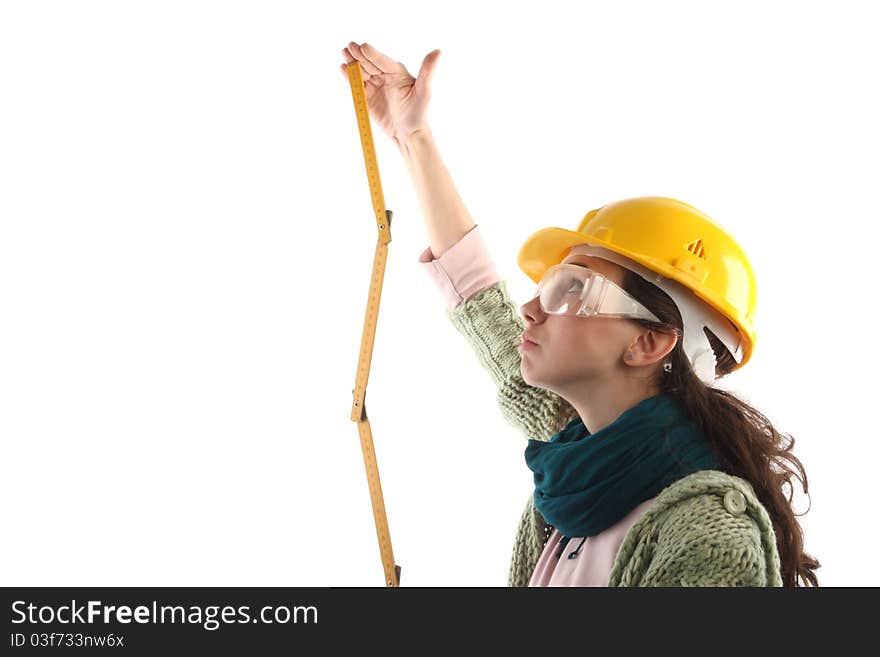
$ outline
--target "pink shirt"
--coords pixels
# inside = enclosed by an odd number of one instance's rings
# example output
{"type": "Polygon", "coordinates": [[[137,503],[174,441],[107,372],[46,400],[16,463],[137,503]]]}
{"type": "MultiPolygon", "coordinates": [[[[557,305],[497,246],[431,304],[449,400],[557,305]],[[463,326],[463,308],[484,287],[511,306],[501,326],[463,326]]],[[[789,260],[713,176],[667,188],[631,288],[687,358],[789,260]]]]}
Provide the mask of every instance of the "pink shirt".
{"type": "MultiPolygon", "coordinates": [[[[618,522],[599,534],[585,540],[581,537],[570,538],[558,560],[556,555],[562,536],[554,529],[550,536],[532,574],[529,585],[537,587],[558,586],[607,586],[617,552],[628,530],[644,513],[655,499],[651,498],[638,505],[618,522]],[[573,552],[577,552],[576,558],[567,558],[573,552]]],[[[453,309],[469,298],[500,281],[500,276],[479,230],[476,226],[436,259],[429,246],[418,258],[428,276],[436,284],[444,298],[448,309],[453,309]]]]}
{"type": "Polygon", "coordinates": [[[602,532],[592,537],[578,537],[570,538],[557,558],[557,553],[562,538],[557,529],[553,530],[537,563],[528,585],[530,587],[603,587],[608,585],[612,568],[618,551],[629,529],[647,510],[655,498],[651,498],[638,505],[619,521],[602,532]],[[576,554],[569,558],[572,553],[576,554]]]}

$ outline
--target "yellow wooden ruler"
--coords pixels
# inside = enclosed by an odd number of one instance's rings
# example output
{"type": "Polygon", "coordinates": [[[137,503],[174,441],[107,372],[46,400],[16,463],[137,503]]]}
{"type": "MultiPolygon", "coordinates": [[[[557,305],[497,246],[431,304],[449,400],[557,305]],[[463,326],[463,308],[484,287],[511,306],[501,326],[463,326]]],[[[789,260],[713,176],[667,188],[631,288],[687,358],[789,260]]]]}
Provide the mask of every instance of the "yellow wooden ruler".
{"type": "Polygon", "coordinates": [[[378,236],[364,322],[351,414],[351,420],[357,423],[363,455],[384,572],[386,587],[399,587],[401,568],[395,564],[374,448],[371,429],[365,406],[365,399],[388,250],[387,246],[391,239],[390,231],[392,215],[391,210],[386,210],[375,152],[360,62],[354,61],[346,65],[355,108],[370,191],[378,232],[378,236]]]}

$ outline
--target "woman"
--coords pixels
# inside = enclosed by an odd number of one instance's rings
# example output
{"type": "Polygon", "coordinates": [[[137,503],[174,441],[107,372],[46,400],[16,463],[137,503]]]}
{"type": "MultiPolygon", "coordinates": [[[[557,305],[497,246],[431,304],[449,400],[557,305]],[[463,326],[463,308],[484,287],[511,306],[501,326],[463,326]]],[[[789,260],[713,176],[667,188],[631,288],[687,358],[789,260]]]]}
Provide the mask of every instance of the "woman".
{"type": "Polygon", "coordinates": [[[498,387],[498,402],[504,416],[529,438],[525,458],[536,485],[520,520],[509,572],[510,586],[799,586],[800,582],[817,586],[818,561],[803,552],[803,532],[781,488],[797,476],[807,492],[807,479],[800,461],[790,452],[795,439],[780,435],[765,416],[733,395],[711,386],[717,378],[746,365],[754,345],[755,282],[748,260],[733,238],[709,217],[684,202],[662,197],[629,198],[588,212],[575,231],[552,227],[535,232],[520,249],[518,265],[538,285],[535,296],[517,311],[441,159],[426,119],[431,79],[440,51],[427,54],[416,79],[400,64],[369,45],[351,42],[342,52],[347,63],[359,60],[364,74],[365,92],[371,117],[399,147],[417,190],[431,243],[419,259],[447,300],[449,319],[468,340],[498,387]]]}

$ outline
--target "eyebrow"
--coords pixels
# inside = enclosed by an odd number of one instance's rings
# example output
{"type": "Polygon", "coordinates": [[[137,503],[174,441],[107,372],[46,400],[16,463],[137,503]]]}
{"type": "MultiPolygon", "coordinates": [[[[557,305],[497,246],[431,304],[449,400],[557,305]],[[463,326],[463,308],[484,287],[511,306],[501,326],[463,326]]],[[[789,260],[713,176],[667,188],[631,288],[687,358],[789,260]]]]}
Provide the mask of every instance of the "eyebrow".
{"type": "Polygon", "coordinates": [[[561,264],[568,264],[586,268],[589,269],[593,269],[587,264],[578,262],[570,261],[568,262],[564,262],[561,264]]]}

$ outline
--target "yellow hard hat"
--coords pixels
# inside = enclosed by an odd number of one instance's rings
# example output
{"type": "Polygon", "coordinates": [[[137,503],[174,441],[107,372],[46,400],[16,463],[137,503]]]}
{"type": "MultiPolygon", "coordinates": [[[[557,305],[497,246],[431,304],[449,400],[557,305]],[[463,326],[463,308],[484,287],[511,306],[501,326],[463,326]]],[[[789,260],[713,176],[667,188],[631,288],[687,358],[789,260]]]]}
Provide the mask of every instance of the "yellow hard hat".
{"type": "Polygon", "coordinates": [[[562,261],[571,247],[581,244],[603,247],[634,261],[651,271],[680,283],[731,322],[741,338],[742,358],[734,370],[740,368],[750,359],[756,340],[754,317],[757,297],[755,276],[744,251],[734,238],[710,217],[688,204],[672,198],[652,196],[626,199],[605,205],[586,214],[575,231],[556,227],[544,228],[532,234],[521,247],[518,256],[518,266],[536,285],[549,267],[562,261]]]}

